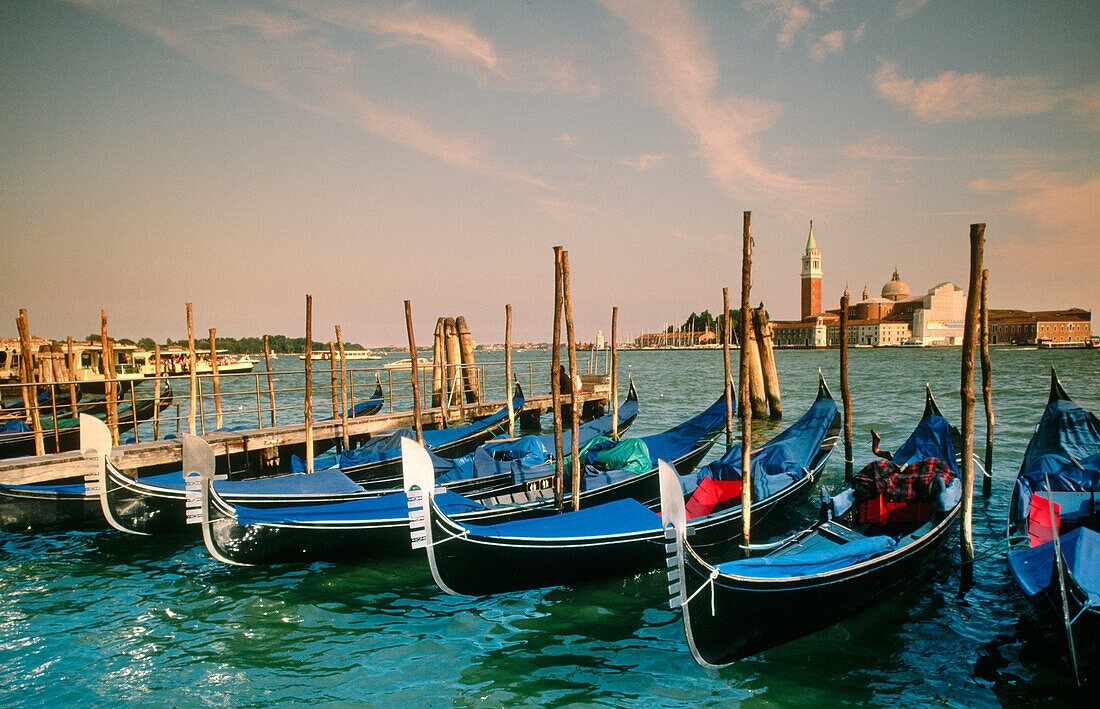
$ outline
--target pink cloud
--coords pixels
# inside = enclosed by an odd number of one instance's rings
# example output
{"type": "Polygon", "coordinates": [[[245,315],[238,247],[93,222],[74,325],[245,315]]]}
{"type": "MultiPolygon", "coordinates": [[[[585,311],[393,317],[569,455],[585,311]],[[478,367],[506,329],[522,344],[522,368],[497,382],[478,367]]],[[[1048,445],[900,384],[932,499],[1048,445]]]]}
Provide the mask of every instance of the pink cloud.
{"type": "Polygon", "coordinates": [[[895,63],[884,61],[873,79],[880,93],[895,104],[909,110],[923,120],[933,122],[990,117],[1033,115],[1050,112],[1062,102],[1077,97],[1076,93],[1059,90],[1046,78],[1035,76],[990,77],[978,73],[960,74],[950,70],[936,77],[919,81],[901,76],[895,63]]]}
{"type": "Polygon", "coordinates": [[[719,70],[714,53],[708,42],[705,29],[696,22],[686,6],[679,2],[638,2],[627,0],[605,0],[604,4],[627,23],[639,38],[635,48],[645,63],[652,93],[657,102],[685,131],[696,139],[700,153],[714,178],[727,189],[737,192],[747,189],[779,193],[795,190],[814,189],[818,186],[768,166],[759,156],[753,137],[772,126],[784,110],[781,104],[746,96],[718,95],[719,70]]]}
{"type": "Polygon", "coordinates": [[[635,158],[626,159],[622,161],[626,165],[640,172],[646,171],[661,164],[665,161],[666,156],[662,155],[648,154],[642,154],[635,158]]]}

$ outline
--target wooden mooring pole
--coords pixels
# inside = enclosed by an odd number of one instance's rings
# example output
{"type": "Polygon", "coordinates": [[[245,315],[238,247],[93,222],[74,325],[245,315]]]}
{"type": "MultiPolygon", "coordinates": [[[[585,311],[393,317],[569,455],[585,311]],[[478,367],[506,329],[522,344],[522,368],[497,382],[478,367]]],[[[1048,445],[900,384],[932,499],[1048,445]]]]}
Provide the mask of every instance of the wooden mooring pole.
{"type": "Polygon", "coordinates": [[[989,273],[988,269],[983,269],[982,274],[980,327],[981,335],[980,340],[981,352],[982,386],[983,397],[986,419],[986,433],[985,464],[982,491],[983,497],[990,497],[992,493],[993,465],[993,446],[995,419],[992,403],[991,383],[992,369],[989,347],[990,343],[988,309],[988,281],[989,273]]]}
{"type": "Polygon", "coordinates": [[[975,404],[974,381],[974,362],[979,315],[985,224],[979,223],[970,226],[970,273],[963,338],[961,376],[962,432],[963,444],[961,474],[963,489],[961,535],[961,574],[960,595],[966,593],[972,585],[974,553],[972,520],[973,514],[974,460],[974,410],[975,404]]]}
{"type": "Polygon", "coordinates": [[[270,408],[270,424],[273,428],[276,424],[276,404],[273,383],[273,374],[271,364],[271,353],[269,341],[269,336],[265,334],[263,337],[265,362],[265,366],[267,370],[267,378],[270,408]]]}
{"type": "Polygon", "coordinates": [[[850,295],[846,287],[840,302],[839,348],[840,352],[840,384],[844,414],[844,450],[845,480],[850,482],[854,475],[853,461],[851,397],[849,388],[848,367],[848,315],[850,300],[850,295]]]}
{"type": "Polygon", "coordinates": [[[579,452],[578,448],[580,408],[578,400],[578,381],[575,333],[571,305],[570,273],[568,251],[562,251],[562,270],[563,302],[566,325],[571,383],[570,421],[571,431],[571,467],[572,503],[574,512],[580,509],[581,467],[579,463],[579,452]]]}
{"type": "Polygon", "coordinates": [[[732,446],[733,426],[734,422],[733,403],[733,387],[730,356],[730,347],[732,323],[729,306],[729,287],[723,287],[723,345],[724,379],[725,384],[724,388],[726,404],[726,421],[725,428],[727,449],[732,446]]]}
{"type": "Polygon", "coordinates": [[[753,324],[758,347],[764,384],[764,389],[769,411],[769,418],[773,420],[782,419],[782,410],[781,395],[773,347],[773,330],[762,302],[759,307],[753,311],[753,324]]]}
{"type": "Polygon", "coordinates": [[[560,347],[561,343],[562,293],[562,246],[554,246],[555,262],[555,287],[551,365],[551,393],[553,412],[555,451],[555,506],[560,510],[563,504],[564,472],[560,382],[559,373],[561,366],[560,347]]]}
{"type": "Polygon", "coordinates": [[[312,296],[307,293],[306,298],[305,329],[306,329],[305,364],[304,368],[305,376],[304,418],[305,438],[306,469],[308,473],[314,473],[314,445],[312,423],[312,296]]]}
{"type": "Polygon", "coordinates": [[[512,388],[511,332],[512,332],[512,308],[511,304],[506,304],[505,358],[505,379],[506,377],[504,396],[505,396],[508,416],[508,435],[511,437],[515,435],[515,413],[513,405],[512,388]]]}
{"type": "Polygon", "coordinates": [[[37,388],[35,384],[33,357],[29,332],[29,326],[26,309],[20,309],[17,321],[17,328],[20,338],[21,356],[20,360],[22,377],[24,385],[21,389],[25,411],[30,418],[34,439],[36,455],[44,455],[44,440],[37,400],[37,388]]]}
{"type": "Polygon", "coordinates": [[[216,328],[209,328],[209,341],[214,398],[216,418],[216,428],[220,429],[224,427],[223,420],[223,413],[220,392],[220,385],[219,368],[216,347],[216,328]]]}
{"type": "Polygon", "coordinates": [[[154,403],[153,418],[154,440],[160,440],[160,424],[159,420],[160,402],[160,379],[162,370],[161,355],[161,349],[159,344],[154,344],[154,390],[153,399],[154,403]]]}
{"type": "Polygon", "coordinates": [[[465,317],[460,315],[455,318],[455,327],[458,338],[461,361],[461,380],[465,395],[465,403],[480,403],[480,378],[476,365],[472,337],[465,317]]]}
{"type": "Polygon", "coordinates": [[[742,403],[741,410],[742,444],[742,490],[741,495],[743,526],[743,543],[747,551],[750,543],[752,492],[751,463],[751,434],[753,413],[751,407],[745,403],[750,395],[750,354],[748,344],[754,340],[751,333],[750,306],[752,240],[751,235],[751,212],[745,211],[743,217],[743,245],[740,326],[740,336],[741,342],[739,372],[739,397],[742,403]]]}
{"type": "Polygon", "coordinates": [[[610,354],[610,363],[609,368],[610,372],[611,394],[610,404],[612,409],[612,440],[619,440],[618,397],[617,321],[618,307],[613,305],[612,316],[610,354]]]}
{"type": "Polygon", "coordinates": [[[197,363],[195,349],[192,308],[192,303],[188,302],[186,306],[186,312],[188,343],[189,371],[189,385],[188,434],[195,435],[195,425],[197,385],[197,363]]]}
{"type": "Polygon", "coordinates": [[[107,310],[101,310],[101,349],[104,367],[104,372],[107,380],[106,385],[108,423],[111,431],[113,445],[119,445],[119,427],[116,388],[118,383],[114,365],[114,357],[113,348],[107,336],[107,310]]]}
{"type": "Polygon", "coordinates": [[[349,405],[347,384],[348,378],[344,344],[340,325],[334,326],[340,362],[339,388],[340,392],[340,416],[342,432],[342,442],[344,449],[348,449],[350,445],[350,439],[347,429],[347,421],[348,411],[354,410],[354,402],[349,405]]]}
{"type": "Polygon", "coordinates": [[[405,299],[404,303],[410,356],[410,365],[416,437],[419,444],[424,446],[423,429],[421,418],[421,406],[419,380],[419,370],[417,352],[415,342],[411,309],[411,301],[405,299]]]}
{"type": "Polygon", "coordinates": [[[76,379],[78,366],[74,351],[72,336],[67,336],[67,360],[70,400],[70,407],[74,415],[78,414],[77,399],[77,392],[76,379]]]}

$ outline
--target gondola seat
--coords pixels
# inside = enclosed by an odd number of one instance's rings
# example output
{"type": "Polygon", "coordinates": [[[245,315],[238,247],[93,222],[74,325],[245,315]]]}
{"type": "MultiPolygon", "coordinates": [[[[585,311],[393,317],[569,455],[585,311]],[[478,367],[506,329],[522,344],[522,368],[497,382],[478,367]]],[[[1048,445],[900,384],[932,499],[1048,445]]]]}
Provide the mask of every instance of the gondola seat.
{"type": "Polygon", "coordinates": [[[742,484],[740,480],[715,480],[706,475],[699,483],[692,495],[684,505],[688,520],[710,515],[719,504],[733,500],[739,500],[742,493],[742,484]]]}

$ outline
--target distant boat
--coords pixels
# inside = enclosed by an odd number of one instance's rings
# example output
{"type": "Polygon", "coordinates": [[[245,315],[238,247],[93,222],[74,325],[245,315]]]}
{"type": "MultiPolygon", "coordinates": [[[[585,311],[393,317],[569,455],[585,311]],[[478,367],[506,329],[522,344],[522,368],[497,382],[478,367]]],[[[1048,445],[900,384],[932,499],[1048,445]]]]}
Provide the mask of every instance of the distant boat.
{"type": "MultiPolygon", "coordinates": [[[[412,359],[407,358],[405,359],[399,360],[392,362],[386,363],[382,366],[387,369],[406,369],[411,368],[412,359]]],[[[418,367],[427,367],[432,365],[432,362],[425,358],[421,357],[416,359],[418,367]]]]}
{"type": "MultiPolygon", "coordinates": [[[[343,359],[348,360],[380,360],[382,356],[374,354],[371,350],[345,350],[343,359]]],[[[329,360],[330,356],[329,352],[314,352],[310,355],[312,360],[329,360]]],[[[342,358],[338,350],[336,356],[337,361],[342,358]]],[[[299,360],[305,360],[305,354],[299,356],[299,360]]]]}

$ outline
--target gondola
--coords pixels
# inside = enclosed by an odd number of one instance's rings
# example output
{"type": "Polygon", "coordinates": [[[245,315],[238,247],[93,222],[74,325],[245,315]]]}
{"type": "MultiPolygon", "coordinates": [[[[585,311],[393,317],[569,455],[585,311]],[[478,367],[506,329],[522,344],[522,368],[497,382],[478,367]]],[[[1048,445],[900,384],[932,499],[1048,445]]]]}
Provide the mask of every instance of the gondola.
{"type": "MultiPolygon", "coordinates": [[[[355,448],[343,451],[337,455],[322,457],[315,460],[315,470],[327,467],[337,468],[357,483],[378,490],[388,490],[401,487],[400,452],[400,438],[413,434],[410,428],[376,433],[355,448]]],[[[438,456],[451,458],[465,455],[473,451],[481,444],[505,430],[508,414],[507,406],[490,415],[465,426],[422,431],[425,444],[438,456]]],[[[516,383],[513,395],[513,410],[517,416],[524,406],[524,397],[521,387],[516,383]]],[[[296,473],[304,469],[304,463],[299,462],[298,466],[292,468],[296,473]]]]}
{"type": "MultiPolygon", "coordinates": [[[[119,470],[108,461],[101,490],[103,514],[112,527],[121,531],[142,535],[183,533],[193,529],[186,522],[186,483],[182,472],[134,478],[119,470]]],[[[357,483],[338,468],[243,480],[219,480],[213,485],[223,503],[253,507],[277,507],[345,502],[377,496],[400,489],[381,490],[377,480],[368,485],[357,483]]],[[[439,482],[467,494],[478,491],[489,492],[511,484],[511,472],[495,469],[503,464],[496,459],[522,459],[518,450],[544,449],[548,440],[552,447],[553,436],[545,435],[490,441],[480,446],[474,454],[456,460],[431,455],[439,482]]],[[[609,414],[582,425],[578,441],[582,444],[611,430],[613,416],[609,414]]],[[[638,415],[637,393],[632,382],[627,399],[619,410],[621,430],[627,428],[638,415]]],[[[402,435],[416,436],[411,431],[402,435]]]]}
{"type": "MultiPolygon", "coordinates": [[[[80,440],[80,426],[78,416],[82,414],[94,415],[98,418],[106,418],[107,407],[104,397],[78,396],[75,415],[66,395],[63,409],[59,396],[55,425],[52,406],[41,411],[40,426],[43,433],[44,452],[48,454],[76,450],[80,440]]],[[[34,430],[20,419],[6,421],[6,430],[0,430],[0,458],[7,458],[36,455],[34,430]]],[[[119,433],[124,433],[133,429],[135,417],[131,400],[120,397],[117,405],[119,433]]],[[[137,422],[153,417],[155,405],[154,397],[137,398],[137,422]]],[[[167,407],[172,402],[172,389],[165,379],[161,384],[160,405],[158,411],[167,407]]]]}
{"type": "MultiPolygon", "coordinates": [[[[635,499],[629,498],[558,515],[491,525],[464,523],[449,516],[432,501],[430,463],[423,451],[414,449],[405,463],[406,486],[430,491],[418,514],[425,521],[413,529],[413,536],[423,540],[434,580],[446,592],[458,595],[479,595],[578,583],[633,574],[658,568],[665,554],[661,516],[635,499]]],[[[836,443],[840,422],[837,407],[823,379],[819,380],[817,400],[798,421],[753,453],[754,523],[759,524],[773,511],[805,497],[836,443]]],[[[722,457],[701,469],[685,493],[678,478],[674,488],[692,512],[688,525],[696,545],[715,546],[740,537],[742,532],[740,464],[741,446],[734,446],[722,457]]]]}
{"type": "Polygon", "coordinates": [[[1100,486],[1100,420],[1070,399],[1052,368],[1048,403],[1026,450],[1010,501],[1007,527],[1011,547],[1007,557],[1009,570],[1019,588],[1053,623],[1068,644],[1075,670],[1079,654],[1095,665],[1100,635],[1100,520],[1097,515],[1096,499],[1100,486]]]}
{"type": "MultiPolygon", "coordinates": [[[[226,503],[216,489],[210,489],[201,504],[205,514],[204,539],[211,554],[226,563],[253,564],[297,560],[368,558],[410,554],[409,501],[405,491],[343,503],[265,509],[226,503]]],[[[434,496],[439,507],[460,521],[497,522],[554,514],[553,466],[514,466],[511,485],[495,488],[486,495],[468,497],[448,489],[434,496]],[[533,479],[526,474],[533,473],[541,476],[533,479]]],[[[686,471],[692,470],[710,449],[725,420],[725,398],[721,398],[705,411],[665,432],[642,438],[650,449],[671,460],[686,471]]],[[[585,506],[631,497],[650,504],[658,496],[656,472],[646,471],[640,474],[604,474],[588,477],[580,496],[585,506]]]]}
{"type": "Polygon", "coordinates": [[[87,414],[81,414],[78,420],[79,445],[91,470],[90,485],[88,476],[43,484],[13,485],[0,485],[0,530],[25,532],[52,529],[101,529],[108,526],[102,513],[96,483],[98,479],[97,466],[101,466],[106,452],[111,450],[112,439],[109,429],[99,419],[87,414]]]}
{"type": "Polygon", "coordinates": [[[689,541],[682,497],[663,497],[663,519],[668,525],[671,607],[681,608],[686,637],[693,657],[704,667],[720,667],[837,623],[896,593],[934,570],[959,517],[961,491],[956,454],[958,432],[941,416],[929,389],[923,418],[890,462],[872,463],[855,476],[853,486],[837,496],[823,500],[821,521],[775,545],[764,555],[711,564],[689,541]]]}

